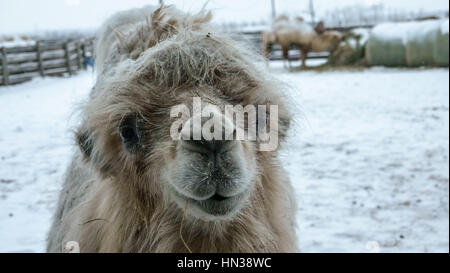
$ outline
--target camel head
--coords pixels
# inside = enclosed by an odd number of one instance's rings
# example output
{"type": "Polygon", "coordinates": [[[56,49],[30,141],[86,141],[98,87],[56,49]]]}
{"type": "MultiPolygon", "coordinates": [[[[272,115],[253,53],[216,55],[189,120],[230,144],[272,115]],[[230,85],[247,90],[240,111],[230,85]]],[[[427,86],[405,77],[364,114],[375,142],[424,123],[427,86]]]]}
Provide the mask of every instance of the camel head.
{"type": "Polygon", "coordinates": [[[261,34],[261,39],[263,46],[263,51],[266,58],[269,58],[269,56],[272,50],[272,46],[277,43],[277,37],[275,32],[270,30],[266,31],[262,31],[261,34]]]}
{"type": "Polygon", "coordinates": [[[312,41],[312,50],[315,52],[329,51],[331,52],[335,50],[339,47],[339,45],[343,39],[343,35],[339,32],[335,31],[326,31],[321,34],[315,35],[312,41]]]}
{"type": "Polygon", "coordinates": [[[261,163],[264,157],[272,157],[277,151],[278,145],[284,138],[290,119],[278,86],[266,74],[255,67],[253,54],[229,39],[201,29],[196,31],[191,28],[178,31],[169,38],[142,52],[136,60],[123,60],[108,71],[104,72],[97,82],[85,112],[84,121],[78,132],[78,142],[86,158],[97,172],[125,195],[140,201],[139,206],[148,207],[154,206],[154,202],[163,202],[169,211],[173,206],[183,209],[187,203],[187,215],[209,221],[231,219],[247,206],[256,192],[263,167],[261,163]],[[270,133],[270,137],[263,140],[260,127],[270,133]],[[242,122],[238,122],[238,112],[243,109],[242,122]]]}
{"type": "Polygon", "coordinates": [[[330,47],[330,51],[334,51],[339,45],[343,39],[343,35],[339,32],[335,31],[329,31],[324,33],[325,37],[326,40],[329,41],[330,47]]]}

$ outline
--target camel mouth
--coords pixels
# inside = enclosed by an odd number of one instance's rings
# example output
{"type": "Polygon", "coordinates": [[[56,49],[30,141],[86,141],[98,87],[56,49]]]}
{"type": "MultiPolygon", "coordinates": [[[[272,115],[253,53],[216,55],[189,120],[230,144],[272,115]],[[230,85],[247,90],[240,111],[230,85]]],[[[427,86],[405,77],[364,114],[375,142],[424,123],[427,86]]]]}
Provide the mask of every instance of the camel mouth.
{"type": "Polygon", "coordinates": [[[230,197],[226,197],[216,193],[217,194],[215,194],[209,199],[213,200],[218,201],[223,201],[229,198],[230,197]]]}
{"type": "Polygon", "coordinates": [[[242,194],[237,195],[232,197],[225,197],[218,194],[214,194],[211,198],[201,201],[194,200],[194,204],[196,205],[204,212],[210,215],[218,217],[224,216],[228,216],[233,214],[239,209],[239,205],[242,198],[242,194]]]}
{"type": "Polygon", "coordinates": [[[189,197],[179,192],[175,189],[173,189],[173,194],[175,202],[182,208],[185,206],[186,202],[188,202],[188,213],[195,217],[204,219],[208,220],[212,220],[228,218],[234,215],[241,207],[247,193],[245,192],[229,197],[221,195],[216,193],[207,199],[199,200],[189,197]]]}

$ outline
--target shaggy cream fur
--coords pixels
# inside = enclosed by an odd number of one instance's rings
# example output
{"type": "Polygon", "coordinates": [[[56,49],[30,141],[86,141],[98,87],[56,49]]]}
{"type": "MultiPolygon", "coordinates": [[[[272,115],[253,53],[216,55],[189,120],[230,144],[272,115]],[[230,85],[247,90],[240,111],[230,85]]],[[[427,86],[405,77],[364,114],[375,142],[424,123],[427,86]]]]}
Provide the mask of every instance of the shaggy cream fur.
{"type": "MultiPolygon", "coordinates": [[[[220,105],[227,103],[247,105],[277,104],[279,108],[279,141],[281,146],[288,130],[291,116],[280,85],[253,63],[260,58],[227,37],[214,32],[208,24],[211,14],[204,12],[194,15],[183,13],[169,6],[142,8],[119,13],[107,20],[99,33],[95,51],[97,80],[90,97],[82,112],[82,122],[77,131],[76,138],[79,146],[68,169],[48,240],[48,252],[61,252],[68,241],[78,242],[81,252],[187,252],[178,234],[184,210],[168,194],[170,169],[177,157],[177,143],[169,137],[170,120],[169,111],[172,106],[188,101],[196,95],[220,105]],[[120,124],[130,116],[136,117],[141,132],[139,145],[132,150],[126,148],[119,134],[120,124]]],[[[243,159],[251,163],[252,181],[249,195],[243,207],[235,214],[225,219],[210,220],[198,217],[188,209],[183,228],[183,238],[193,252],[297,252],[297,242],[295,232],[295,203],[290,182],[278,158],[278,151],[262,152],[256,150],[254,141],[242,141],[243,159]]]]}

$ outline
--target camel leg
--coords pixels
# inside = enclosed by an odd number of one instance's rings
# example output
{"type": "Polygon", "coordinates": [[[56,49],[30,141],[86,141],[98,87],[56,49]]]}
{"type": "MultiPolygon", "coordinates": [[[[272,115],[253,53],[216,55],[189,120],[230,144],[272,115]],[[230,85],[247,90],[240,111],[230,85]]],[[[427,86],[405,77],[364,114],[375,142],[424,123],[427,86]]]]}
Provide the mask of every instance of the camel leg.
{"type": "Polygon", "coordinates": [[[268,45],[264,45],[264,54],[266,58],[266,62],[268,68],[270,64],[270,55],[272,51],[272,44],[266,44],[268,45]]]}
{"type": "Polygon", "coordinates": [[[289,50],[288,48],[283,46],[282,49],[283,66],[285,69],[286,67],[286,63],[285,63],[287,60],[289,67],[290,65],[289,60],[289,56],[288,54],[289,50]]]}
{"type": "Polygon", "coordinates": [[[306,60],[308,52],[306,49],[301,49],[301,59],[302,65],[301,63],[301,68],[304,69],[306,68],[306,60]]]}
{"type": "Polygon", "coordinates": [[[267,67],[269,67],[269,61],[270,63],[269,56],[270,53],[269,52],[268,45],[264,45],[264,54],[267,67]]]}
{"type": "Polygon", "coordinates": [[[288,69],[291,70],[292,70],[292,66],[290,56],[289,58],[289,53],[290,47],[287,47],[286,52],[286,57],[288,64],[288,69]]]}

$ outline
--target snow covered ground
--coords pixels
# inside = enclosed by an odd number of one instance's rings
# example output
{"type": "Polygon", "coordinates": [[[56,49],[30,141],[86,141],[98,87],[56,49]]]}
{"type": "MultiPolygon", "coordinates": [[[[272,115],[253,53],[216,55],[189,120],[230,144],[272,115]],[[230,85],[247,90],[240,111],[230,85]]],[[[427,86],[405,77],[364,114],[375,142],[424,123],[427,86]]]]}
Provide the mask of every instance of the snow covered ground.
{"type": "MultiPolygon", "coordinates": [[[[282,156],[295,187],[299,205],[298,218],[300,248],[304,252],[449,252],[449,69],[419,69],[411,70],[375,68],[358,71],[297,72],[289,73],[280,68],[280,64],[274,63],[272,70],[293,87],[290,96],[297,105],[296,120],[289,142],[289,147],[282,156]]],[[[70,78],[36,79],[29,83],[0,89],[0,196],[0,252],[40,252],[45,250],[45,239],[63,173],[73,148],[70,132],[77,120],[72,114],[77,103],[86,98],[93,81],[92,73],[85,72],[70,78]]]]}
{"type": "Polygon", "coordinates": [[[68,163],[73,145],[71,130],[76,122],[71,117],[78,102],[87,96],[94,79],[90,73],[86,72],[71,78],[55,78],[37,79],[20,85],[8,87],[0,87],[0,127],[3,131],[0,135],[0,252],[41,252],[45,250],[45,242],[63,173],[68,163]]]}

